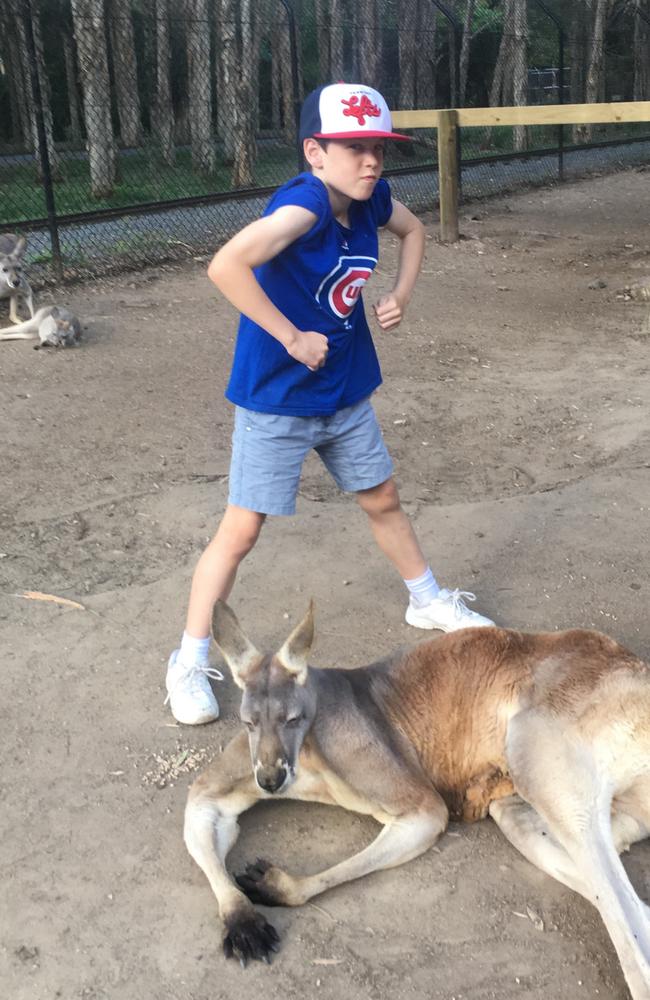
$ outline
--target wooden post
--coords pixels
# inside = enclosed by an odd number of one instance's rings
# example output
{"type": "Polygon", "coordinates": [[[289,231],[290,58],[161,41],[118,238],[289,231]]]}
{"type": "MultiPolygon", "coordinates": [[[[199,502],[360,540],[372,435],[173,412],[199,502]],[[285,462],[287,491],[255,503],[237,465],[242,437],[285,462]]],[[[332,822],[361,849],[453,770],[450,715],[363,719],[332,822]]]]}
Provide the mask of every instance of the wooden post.
{"type": "Polygon", "coordinates": [[[452,109],[439,109],[438,144],[440,221],[440,238],[443,243],[450,243],[459,241],[458,196],[457,110],[452,109]]]}

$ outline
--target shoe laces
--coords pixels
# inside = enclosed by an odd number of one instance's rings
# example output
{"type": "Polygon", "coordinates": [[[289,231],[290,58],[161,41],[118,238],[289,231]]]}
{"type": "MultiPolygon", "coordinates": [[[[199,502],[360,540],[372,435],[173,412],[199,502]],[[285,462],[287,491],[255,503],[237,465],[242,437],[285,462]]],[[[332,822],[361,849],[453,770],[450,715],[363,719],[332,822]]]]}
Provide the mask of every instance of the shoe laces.
{"type": "Polygon", "coordinates": [[[197,688],[197,683],[202,675],[210,679],[220,681],[224,679],[223,675],[217,668],[213,667],[207,663],[194,663],[179,673],[171,688],[168,692],[164,702],[165,706],[169,701],[172,694],[181,683],[187,683],[191,690],[197,688]]]}
{"type": "Polygon", "coordinates": [[[472,602],[476,601],[476,596],[473,592],[463,591],[457,588],[449,593],[448,598],[456,618],[461,618],[463,614],[468,614],[472,615],[477,614],[466,606],[465,600],[472,602]]]}

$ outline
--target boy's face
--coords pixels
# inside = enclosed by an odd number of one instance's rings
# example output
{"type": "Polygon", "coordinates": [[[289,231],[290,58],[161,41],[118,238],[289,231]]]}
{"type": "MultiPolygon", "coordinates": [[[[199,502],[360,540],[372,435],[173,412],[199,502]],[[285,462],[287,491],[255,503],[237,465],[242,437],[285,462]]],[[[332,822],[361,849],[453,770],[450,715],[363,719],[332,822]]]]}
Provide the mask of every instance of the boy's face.
{"type": "Polygon", "coordinates": [[[328,188],[353,200],[363,201],[370,198],[383,170],[385,140],[378,138],[365,138],[333,139],[327,140],[327,148],[323,149],[314,138],[305,140],[304,145],[305,156],[314,174],[320,178],[328,188]]]}

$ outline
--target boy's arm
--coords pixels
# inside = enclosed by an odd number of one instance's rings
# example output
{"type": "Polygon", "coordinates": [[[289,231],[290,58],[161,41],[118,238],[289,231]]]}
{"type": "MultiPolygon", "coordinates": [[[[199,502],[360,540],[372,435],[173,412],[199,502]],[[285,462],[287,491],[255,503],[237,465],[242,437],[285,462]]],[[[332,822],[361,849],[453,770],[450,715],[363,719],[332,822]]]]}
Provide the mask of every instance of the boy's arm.
{"type": "Polygon", "coordinates": [[[326,336],[312,331],[300,331],[274,305],[259,284],[253,272],[254,268],[272,259],[293,242],[311,229],[318,216],[305,208],[288,205],[248,225],[219,250],[209,265],[208,276],[232,304],[281,343],[292,357],[312,370],[322,366],[327,356],[328,344],[326,336]]]}
{"type": "Polygon", "coordinates": [[[424,228],[420,221],[401,202],[393,201],[393,211],[386,227],[392,233],[398,236],[401,242],[398,271],[392,292],[383,296],[374,307],[375,314],[382,329],[389,330],[398,325],[402,319],[413,290],[420,268],[424,252],[425,239],[424,228]]]}

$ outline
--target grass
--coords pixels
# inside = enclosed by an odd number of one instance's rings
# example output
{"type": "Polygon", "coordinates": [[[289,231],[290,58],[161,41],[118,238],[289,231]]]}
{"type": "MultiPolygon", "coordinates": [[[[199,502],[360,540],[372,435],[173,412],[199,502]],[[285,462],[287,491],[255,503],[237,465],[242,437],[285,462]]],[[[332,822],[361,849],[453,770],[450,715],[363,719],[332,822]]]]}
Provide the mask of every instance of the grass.
{"type": "MultiPolygon", "coordinates": [[[[175,166],[169,167],[161,161],[154,147],[130,154],[121,152],[118,163],[119,175],[111,197],[97,200],[91,194],[88,161],[82,154],[69,154],[61,159],[60,175],[56,182],[54,191],[57,213],[61,215],[107,208],[134,206],[149,202],[164,202],[182,198],[231,191],[231,166],[221,161],[211,175],[203,176],[193,171],[189,149],[177,150],[175,166]]],[[[5,164],[0,157],[0,223],[13,223],[46,216],[44,193],[32,163],[5,164]]],[[[255,169],[255,187],[277,186],[296,173],[296,153],[292,147],[261,144],[255,169]]],[[[496,127],[489,131],[484,129],[463,129],[461,133],[462,157],[466,161],[479,156],[497,156],[514,150],[512,127],[496,127]]],[[[435,130],[419,130],[414,145],[395,144],[386,157],[386,167],[412,167],[437,162],[435,130]]],[[[557,145],[556,127],[538,126],[528,128],[528,152],[557,145]]],[[[649,127],[642,125],[594,127],[593,141],[646,134],[649,127]]],[[[565,128],[565,144],[570,145],[572,141],[571,128],[565,128]]]]}
{"type": "MultiPolygon", "coordinates": [[[[120,153],[117,183],[110,198],[96,199],[91,192],[88,162],[85,157],[77,155],[62,158],[59,175],[53,187],[57,213],[63,214],[137,205],[148,202],[169,201],[179,198],[230,191],[231,187],[231,167],[221,162],[210,176],[200,175],[192,171],[190,151],[184,149],[177,152],[175,165],[170,167],[161,162],[154,151],[143,150],[133,154],[120,153]]],[[[0,222],[15,222],[44,216],[46,211],[43,189],[36,177],[34,163],[18,163],[7,165],[0,164],[0,184],[3,194],[0,206],[0,222]]],[[[285,147],[264,150],[264,155],[258,159],[255,172],[255,186],[278,184],[295,173],[295,152],[285,147]]]]}

